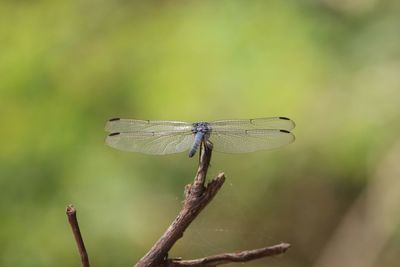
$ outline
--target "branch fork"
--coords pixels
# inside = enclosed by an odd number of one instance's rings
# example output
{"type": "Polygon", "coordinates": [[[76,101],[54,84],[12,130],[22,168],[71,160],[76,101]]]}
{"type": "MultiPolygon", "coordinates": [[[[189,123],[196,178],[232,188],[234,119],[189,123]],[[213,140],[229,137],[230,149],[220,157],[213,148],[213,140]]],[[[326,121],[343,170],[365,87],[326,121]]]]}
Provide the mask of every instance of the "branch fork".
{"type": "MultiPolygon", "coordinates": [[[[199,159],[199,166],[193,182],[185,187],[185,197],[182,208],[178,215],[165,232],[153,246],[133,267],[211,267],[234,262],[245,262],[264,257],[277,255],[285,253],[291,244],[284,243],[278,244],[273,246],[233,253],[227,253],[190,260],[183,260],[179,258],[168,258],[168,253],[173,246],[183,235],[185,231],[198,215],[212,200],[224,183],[225,179],[224,173],[220,173],[213,179],[205,185],[206,177],[212,154],[212,143],[202,143],[199,159]]],[[[76,217],[76,211],[71,205],[67,209],[67,215],[77,243],[78,250],[81,256],[82,267],[89,267],[89,261],[79,229],[78,223],[76,217]]]]}

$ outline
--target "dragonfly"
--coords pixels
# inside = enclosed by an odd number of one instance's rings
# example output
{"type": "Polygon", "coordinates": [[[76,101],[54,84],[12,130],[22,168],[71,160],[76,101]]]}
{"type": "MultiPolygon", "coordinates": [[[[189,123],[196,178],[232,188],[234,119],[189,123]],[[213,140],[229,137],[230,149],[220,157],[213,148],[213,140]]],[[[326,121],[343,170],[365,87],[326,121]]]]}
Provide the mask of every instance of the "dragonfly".
{"type": "Polygon", "coordinates": [[[149,120],[144,120],[113,118],[106,123],[105,129],[109,134],[106,139],[106,143],[110,146],[119,150],[139,152],[147,154],[151,154],[162,155],[183,152],[189,150],[189,157],[193,157],[201,144],[209,141],[212,145],[214,151],[229,153],[244,153],[277,148],[293,142],[296,137],[290,132],[295,126],[295,122],[286,117],[269,117],[264,118],[237,120],[220,120],[209,122],[192,122],[149,120]]]}

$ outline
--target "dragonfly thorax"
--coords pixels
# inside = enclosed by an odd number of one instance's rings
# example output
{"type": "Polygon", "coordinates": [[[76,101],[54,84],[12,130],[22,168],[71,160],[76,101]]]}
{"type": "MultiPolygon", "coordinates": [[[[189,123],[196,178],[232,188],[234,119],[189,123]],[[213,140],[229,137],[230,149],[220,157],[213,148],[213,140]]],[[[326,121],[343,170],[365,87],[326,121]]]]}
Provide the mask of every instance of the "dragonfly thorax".
{"type": "Polygon", "coordinates": [[[205,134],[210,132],[211,130],[208,123],[206,122],[197,122],[192,124],[192,126],[193,126],[191,131],[192,131],[193,134],[199,133],[200,132],[205,133],[205,134]]]}

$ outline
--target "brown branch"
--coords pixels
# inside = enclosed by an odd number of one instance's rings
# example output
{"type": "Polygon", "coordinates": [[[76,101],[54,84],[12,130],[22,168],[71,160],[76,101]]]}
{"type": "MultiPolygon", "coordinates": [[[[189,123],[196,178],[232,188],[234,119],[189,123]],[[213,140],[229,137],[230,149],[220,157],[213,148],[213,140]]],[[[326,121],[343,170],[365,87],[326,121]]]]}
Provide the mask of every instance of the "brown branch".
{"type": "Polygon", "coordinates": [[[192,260],[168,259],[168,253],[174,244],[183,236],[184,232],[190,224],[197,216],[201,211],[213,198],[217,193],[225,181],[224,173],[220,173],[217,177],[212,180],[205,186],[205,181],[212,154],[212,143],[202,143],[197,173],[192,184],[186,186],[185,191],[185,199],[181,210],[175,219],[165,232],[149,251],[146,255],[142,257],[134,267],[176,267],[180,266],[195,267],[210,267],[233,262],[245,262],[263,257],[281,254],[285,252],[291,245],[284,243],[278,245],[252,250],[244,251],[236,253],[228,253],[192,260]]]}
{"type": "Polygon", "coordinates": [[[80,255],[81,261],[83,267],[89,267],[89,260],[88,255],[86,251],[82,236],[80,231],[78,221],[77,222],[76,210],[72,205],[68,205],[66,209],[66,214],[72,230],[78,249],[80,255]]]}
{"type": "MultiPolygon", "coordinates": [[[[213,179],[205,186],[206,177],[211,158],[212,150],[212,145],[209,143],[206,144],[202,143],[200,151],[199,166],[195,177],[193,183],[185,187],[185,199],[181,210],[175,219],[165,232],[149,251],[134,267],[213,267],[218,265],[236,262],[245,262],[264,257],[278,255],[284,253],[291,245],[283,243],[273,246],[233,253],[226,253],[192,260],[168,259],[168,253],[174,244],[183,236],[184,232],[191,223],[214,197],[222,186],[225,180],[224,173],[220,173],[217,177],[213,179]]],[[[70,204],[66,210],[67,216],[73,232],[81,259],[82,267],[89,267],[89,261],[77,220],[76,209],[70,204]]]]}
{"type": "Polygon", "coordinates": [[[206,188],[204,186],[206,177],[212,154],[212,148],[213,148],[211,143],[207,143],[205,146],[203,142],[200,148],[199,165],[193,184],[191,185],[186,189],[185,194],[187,200],[189,196],[187,195],[188,191],[189,188],[190,190],[191,194],[197,197],[198,197],[203,193],[206,188]]]}
{"type": "Polygon", "coordinates": [[[281,254],[285,252],[291,245],[286,243],[282,243],[277,245],[251,250],[244,251],[235,253],[227,253],[191,260],[169,259],[168,262],[168,267],[211,267],[224,264],[235,262],[245,262],[269,256],[273,256],[281,254]]]}
{"type": "Polygon", "coordinates": [[[224,173],[220,173],[217,177],[210,181],[206,187],[204,186],[205,180],[211,157],[211,153],[212,149],[211,145],[206,146],[202,145],[198,170],[192,185],[185,186],[185,198],[183,207],[176,218],[160,238],[153,246],[146,255],[142,257],[135,267],[146,267],[164,265],[169,251],[176,242],[176,241],[182,237],[184,232],[190,224],[197,216],[200,212],[214,197],[221,187],[225,180],[224,173]]]}

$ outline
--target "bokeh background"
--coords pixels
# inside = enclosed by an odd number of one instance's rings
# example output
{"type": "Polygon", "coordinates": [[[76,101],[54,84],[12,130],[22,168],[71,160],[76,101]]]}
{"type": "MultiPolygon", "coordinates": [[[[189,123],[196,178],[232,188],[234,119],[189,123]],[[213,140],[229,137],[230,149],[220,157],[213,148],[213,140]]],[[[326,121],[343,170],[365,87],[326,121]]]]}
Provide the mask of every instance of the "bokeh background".
{"type": "Polygon", "coordinates": [[[270,245],[283,241],[291,243],[292,247],[286,255],[251,262],[245,266],[330,266],[397,266],[400,247],[400,3],[396,0],[208,1],[0,1],[0,124],[0,266],[80,266],[79,258],[64,211],[67,204],[73,203],[76,207],[92,266],[132,266],[149,248],[167,227],[180,209],[184,186],[192,181],[196,168],[196,159],[189,159],[186,153],[164,156],[152,156],[115,150],[104,145],[106,119],[114,117],[188,121],[275,116],[287,116],[296,121],[296,142],[279,150],[236,155],[214,153],[209,176],[225,171],[228,179],[222,190],[171,251],[170,256],[191,258],[270,245]]]}

